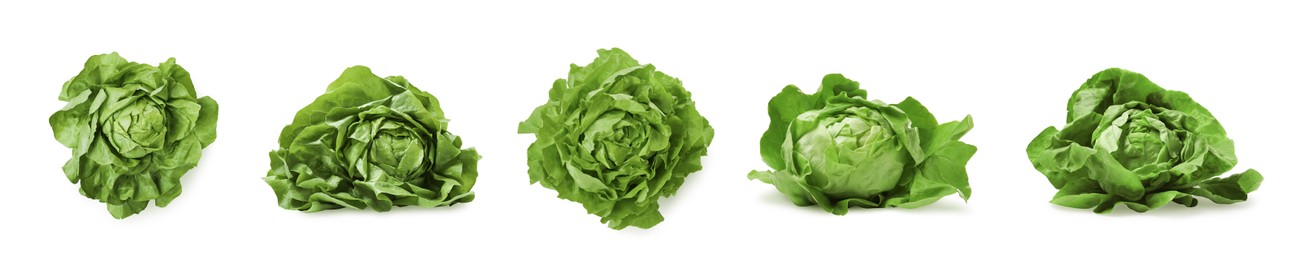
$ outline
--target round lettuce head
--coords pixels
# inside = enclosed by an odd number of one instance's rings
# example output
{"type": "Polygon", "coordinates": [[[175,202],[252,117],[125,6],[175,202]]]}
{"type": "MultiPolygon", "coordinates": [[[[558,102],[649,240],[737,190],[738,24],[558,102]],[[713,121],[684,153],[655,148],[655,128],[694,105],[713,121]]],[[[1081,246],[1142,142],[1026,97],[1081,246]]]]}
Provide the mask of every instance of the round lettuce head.
{"type": "Polygon", "coordinates": [[[279,139],[280,148],[271,152],[271,168],[264,180],[271,186],[282,208],[311,212],[338,208],[371,209],[382,212],[405,206],[435,207],[470,201],[475,197],[471,190],[477,177],[477,163],[480,157],[473,148],[463,149],[461,139],[447,130],[448,121],[434,96],[417,88],[400,76],[381,78],[362,65],[349,68],[327,88],[326,93],[298,112],[292,123],[284,128],[279,139]]]}
{"type": "Polygon", "coordinates": [[[1063,206],[1084,209],[1092,208],[1097,213],[1111,212],[1116,204],[1122,203],[1134,211],[1143,212],[1174,202],[1190,207],[1197,205],[1196,196],[1207,198],[1216,203],[1229,204],[1247,200],[1247,194],[1258,188],[1264,177],[1253,169],[1223,178],[1216,177],[1232,169],[1237,162],[1233,143],[1215,117],[1183,92],[1164,90],[1139,73],[1113,68],[1098,73],[1084,83],[1071,97],[1067,105],[1067,125],[1063,128],[1049,127],[1040,133],[1028,146],[1027,153],[1032,164],[1059,190],[1051,202],[1063,206]]]}
{"type": "Polygon", "coordinates": [[[520,124],[519,133],[534,133],[537,139],[528,149],[529,181],[557,191],[560,198],[582,203],[588,212],[601,217],[601,221],[616,230],[631,226],[649,228],[664,220],[658,209],[658,198],[671,196],[682,185],[687,175],[703,168],[700,161],[712,139],[714,131],[696,109],[689,92],[684,89],[680,81],[656,70],[652,65],[641,65],[621,49],[600,50],[598,58],[587,67],[572,65],[568,78],[554,81],[547,103],[535,109],[530,118],[520,124]]]}
{"type": "Polygon", "coordinates": [[[55,139],[72,150],[72,156],[62,168],[70,182],[80,183],[80,194],[106,203],[111,216],[120,219],[138,213],[146,208],[151,200],[159,207],[166,206],[181,193],[180,177],[198,164],[202,149],[215,141],[218,106],[213,99],[196,95],[189,73],[171,59],[156,66],[129,62],[115,53],[92,56],[78,75],[65,83],[59,99],[69,103],[49,118],[55,139]]]}
{"type": "Polygon", "coordinates": [[[818,205],[827,212],[842,215],[852,206],[869,208],[886,207],[912,208],[927,205],[947,195],[958,193],[967,200],[971,193],[965,168],[966,163],[976,151],[975,147],[957,140],[974,126],[969,115],[964,120],[939,124],[926,108],[910,97],[899,104],[888,104],[875,100],[868,100],[866,91],[859,88],[859,84],[838,74],[825,75],[817,94],[804,94],[795,86],[789,85],[769,102],[770,125],[760,141],[762,159],[774,170],[750,172],[749,177],[771,184],[798,206],[818,205]]]}

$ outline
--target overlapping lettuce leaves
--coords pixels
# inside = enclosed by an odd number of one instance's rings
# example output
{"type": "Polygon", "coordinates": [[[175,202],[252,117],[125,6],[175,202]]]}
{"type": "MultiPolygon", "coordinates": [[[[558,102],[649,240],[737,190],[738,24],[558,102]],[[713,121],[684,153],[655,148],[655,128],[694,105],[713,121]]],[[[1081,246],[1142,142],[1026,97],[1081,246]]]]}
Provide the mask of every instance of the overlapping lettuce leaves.
{"type": "Polygon", "coordinates": [[[1172,202],[1191,207],[1197,205],[1196,195],[1220,204],[1228,204],[1245,201],[1248,193],[1257,189],[1263,180],[1263,176],[1253,169],[1223,178],[1216,177],[1232,169],[1237,162],[1233,141],[1228,138],[1224,129],[1210,112],[1183,92],[1166,90],[1156,85],[1141,74],[1112,67],[1096,74],[1073,93],[1067,105],[1067,123],[1064,128],[1048,127],[1027,146],[1027,154],[1030,161],[1059,191],[1050,202],[1062,206],[1084,209],[1092,208],[1096,213],[1109,213],[1118,203],[1138,212],[1145,212],[1172,202]]]}
{"type": "Polygon", "coordinates": [[[656,70],[653,65],[641,65],[623,50],[616,49],[598,50],[599,57],[586,67],[572,65],[567,80],[559,79],[554,82],[547,103],[537,108],[527,120],[520,123],[519,133],[535,133],[536,140],[528,149],[529,181],[557,191],[559,197],[581,203],[589,213],[600,216],[602,222],[617,230],[630,226],[649,228],[664,220],[658,209],[658,198],[672,196],[690,173],[701,170],[701,159],[713,137],[714,130],[695,108],[694,101],[679,80],[656,70]]]}
{"type": "Polygon", "coordinates": [[[920,102],[910,97],[897,104],[887,104],[877,100],[868,100],[866,91],[859,87],[859,83],[848,79],[839,74],[825,75],[817,92],[811,95],[802,93],[797,86],[789,85],[770,100],[768,110],[771,122],[761,139],[760,152],[765,163],[772,167],[773,171],[752,171],[748,177],[772,184],[798,206],[817,205],[827,212],[843,216],[850,207],[878,208],[883,207],[915,208],[930,204],[945,196],[958,192],[965,201],[971,193],[965,166],[977,148],[957,140],[974,127],[970,115],[961,120],[940,124],[920,102]]]}
{"type": "Polygon", "coordinates": [[[264,180],[271,186],[282,208],[311,212],[340,208],[363,209],[368,208],[382,212],[405,206],[436,207],[471,201],[475,197],[471,190],[478,174],[477,163],[480,156],[473,148],[462,149],[462,139],[447,131],[448,121],[434,96],[417,88],[400,76],[381,78],[362,65],[349,68],[326,89],[326,93],[298,112],[291,124],[283,128],[279,140],[280,147],[270,153],[271,168],[264,180]]]}
{"type": "Polygon", "coordinates": [[[152,199],[156,206],[164,207],[182,193],[180,178],[198,163],[202,150],[215,140],[218,105],[212,98],[197,96],[188,72],[171,59],[156,66],[126,61],[116,53],[91,56],[80,73],[64,84],[59,100],[68,102],[66,106],[52,115],[49,119],[55,138],[66,147],[73,149],[72,156],[63,167],[66,176],[72,183],[80,183],[80,194],[105,203],[114,218],[121,219],[143,211],[152,199]]]}

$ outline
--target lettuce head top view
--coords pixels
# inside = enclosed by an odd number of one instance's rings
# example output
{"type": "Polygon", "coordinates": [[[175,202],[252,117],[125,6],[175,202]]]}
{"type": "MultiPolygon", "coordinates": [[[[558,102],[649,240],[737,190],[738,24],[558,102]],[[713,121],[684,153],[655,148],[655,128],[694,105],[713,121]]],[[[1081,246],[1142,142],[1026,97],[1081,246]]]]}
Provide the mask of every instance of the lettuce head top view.
{"type": "Polygon", "coordinates": [[[974,127],[970,115],[961,120],[939,124],[927,108],[910,96],[898,105],[867,99],[867,92],[859,87],[859,83],[838,74],[825,75],[817,93],[804,95],[795,85],[788,85],[768,102],[770,124],[760,141],[762,160],[774,170],[750,172],[749,178],[772,184],[795,204],[801,206],[817,205],[827,212],[843,216],[850,207],[876,208],[885,207],[915,208],[930,204],[945,196],[957,193],[964,200],[969,198],[971,192],[965,167],[977,148],[957,140],[974,127]]]}
{"type": "Polygon", "coordinates": [[[1216,177],[1232,169],[1237,162],[1233,141],[1228,138],[1224,129],[1211,113],[1183,92],[1162,89],[1139,73],[1113,68],[1095,74],[1073,93],[1067,104],[1067,120],[1064,128],[1047,127],[1026,147],[1029,160],[1059,191],[1050,202],[1062,206],[1084,209],[1092,208],[1096,213],[1108,213],[1120,202],[1136,212],[1144,212],[1173,202],[1190,207],[1197,205],[1196,195],[1223,205],[1245,201],[1248,193],[1258,188],[1264,178],[1253,169],[1224,178],[1216,177]]]}
{"type": "Polygon", "coordinates": [[[188,72],[171,59],[156,66],[126,61],[116,53],[91,56],[79,74],[64,84],[59,99],[68,102],[66,106],[52,115],[49,119],[55,138],[72,151],[72,156],[62,168],[70,182],[80,183],[80,194],[107,204],[108,211],[115,218],[121,219],[143,211],[152,199],[156,206],[164,207],[181,194],[180,178],[199,163],[202,149],[215,141],[218,106],[213,99],[197,95],[188,72]]]}
{"type": "Polygon", "coordinates": [[[558,197],[581,203],[589,213],[599,216],[611,229],[622,229],[629,226],[649,228],[664,220],[658,209],[658,198],[672,196],[690,173],[701,170],[701,159],[713,137],[714,131],[706,119],[699,114],[689,92],[682,85],[681,81],[656,70],[652,64],[641,65],[621,49],[598,50],[599,56],[588,66],[572,65],[567,79],[558,79],[553,83],[547,103],[537,108],[526,121],[519,123],[519,133],[535,133],[536,140],[528,149],[529,181],[558,192],[558,197]]]}
{"type": "Polygon", "coordinates": [[[436,97],[417,88],[400,75],[382,78],[373,74],[368,67],[356,66],[347,69],[314,101],[299,111],[290,125],[284,127],[279,138],[279,149],[270,152],[271,169],[264,179],[272,188],[282,208],[310,212],[341,208],[360,209],[370,208],[382,212],[405,206],[436,207],[471,201],[475,197],[471,189],[475,184],[479,154],[472,148],[462,149],[462,140],[448,131],[448,121],[436,97]]]}

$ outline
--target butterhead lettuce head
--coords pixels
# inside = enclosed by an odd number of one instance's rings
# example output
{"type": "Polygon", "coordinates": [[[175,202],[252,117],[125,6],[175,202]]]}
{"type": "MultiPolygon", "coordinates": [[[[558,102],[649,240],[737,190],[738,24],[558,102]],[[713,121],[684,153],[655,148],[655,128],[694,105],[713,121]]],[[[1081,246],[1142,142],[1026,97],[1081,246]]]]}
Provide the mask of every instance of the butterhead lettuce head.
{"type": "Polygon", "coordinates": [[[915,99],[909,98],[898,104],[889,104],[876,100],[868,100],[866,91],[860,88],[858,83],[837,74],[825,75],[818,91],[813,94],[804,94],[794,85],[787,86],[768,103],[770,125],[760,141],[760,154],[773,171],[752,171],[748,177],[772,184],[795,204],[801,206],[816,205],[833,214],[844,215],[850,207],[897,207],[912,208],[927,205],[947,195],[958,193],[967,200],[971,192],[965,167],[967,162],[976,151],[976,147],[957,140],[974,127],[971,118],[939,124],[930,112],[915,99]]]}
{"type": "Polygon", "coordinates": [[[283,128],[279,140],[280,147],[270,153],[271,169],[263,180],[271,186],[282,208],[310,212],[341,208],[362,209],[368,208],[382,212],[405,206],[434,207],[472,201],[475,195],[471,190],[478,174],[477,163],[480,157],[474,148],[463,149],[461,139],[447,130],[449,120],[444,115],[437,98],[417,88],[400,75],[381,78],[362,65],[347,69],[313,102],[298,112],[292,124],[283,128]]]}
{"type": "Polygon", "coordinates": [[[1138,212],[1144,212],[1173,202],[1190,207],[1197,205],[1198,200],[1192,196],[1204,197],[1222,205],[1245,201],[1248,193],[1257,189],[1264,177],[1253,169],[1226,177],[1216,177],[1234,168],[1237,162],[1233,141],[1227,137],[1225,130],[1210,112],[1183,92],[1163,89],[1139,73],[1113,68],[1095,74],[1073,93],[1067,104],[1067,122],[1064,128],[1047,127],[1027,147],[1028,158],[1036,169],[1041,172],[1058,191],[1050,202],[1062,206],[1093,210],[1097,213],[1110,213],[1118,203],[1138,212]]]}
{"type": "Polygon", "coordinates": [[[79,183],[81,195],[106,203],[111,216],[120,219],[142,212],[151,200],[159,207],[166,206],[181,193],[180,178],[197,165],[203,149],[215,141],[218,105],[212,98],[197,96],[189,73],[172,59],[155,66],[127,61],[116,53],[91,56],[80,73],[65,83],[59,99],[69,103],[51,116],[49,122],[58,141],[72,150],[72,156],[63,167],[66,177],[74,183],[79,183]]]}
{"type": "Polygon", "coordinates": [[[624,51],[616,49],[598,51],[599,57],[587,66],[572,65],[567,79],[556,80],[551,88],[547,103],[535,109],[531,116],[519,124],[519,133],[535,133],[536,140],[528,149],[529,181],[557,191],[560,198],[581,203],[589,213],[599,216],[611,228],[620,229],[630,226],[649,228],[663,221],[658,202],[659,198],[673,195],[684,182],[688,174],[702,169],[700,161],[713,137],[713,129],[695,108],[695,103],[680,81],[656,70],[652,64],[641,65],[624,51]]]}

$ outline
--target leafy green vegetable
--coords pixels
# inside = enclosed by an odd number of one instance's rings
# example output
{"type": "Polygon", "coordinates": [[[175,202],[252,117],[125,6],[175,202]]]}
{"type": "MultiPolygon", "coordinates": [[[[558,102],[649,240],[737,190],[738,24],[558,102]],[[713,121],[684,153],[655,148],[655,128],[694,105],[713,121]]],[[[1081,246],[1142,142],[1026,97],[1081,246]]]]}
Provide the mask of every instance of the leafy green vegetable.
{"type": "Polygon", "coordinates": [[[939,124],[930,112],[916,100],[910,97],[897,104],[887,104],[877,100],[868,100],[866,91],[859,88],[859,84],[837,73],[824,76],[818,91],[811,95],[802,93],[795,85],[788,85],[769,101],[768,111],[771,122],[760,141],[760,152],[764,160],[774,171],[752,171],[748,177],[772,184],[798,206],[818,205],[825,211],[840,215],[846,214],[849,207],[877,208],[882,207],[916,208],[930,204],[945,196],[960,192],[960,198],[968,199],[971,193],[965,165],[976,151],[976,147],[957,140],[974,127],[971,118],[939,124]]]}
{"type": "Polygon", "coordinates": [[[1059,191],[1051,202],[1058,205],[1082,209],[1093,208],[1096,213],[1108,213],[1120,202],[1136,212],[1144,212],[1172,202],[1191,207],[1197,204],[1196,196],[1207,198],[1216,203],[1229,204],[1247,200],[1246,194],[1257,189],[1264,177],[1253,169],[1224,178],[1215,177],[1232,169],[1237,162],[1233,141],[1228,138],[1224,129],[1210,112],[1183,92],[1164,90],[1139,73],[1113,68],[1095,74],[1074,93],[1067,104],[1067,125],[1063,128],[1047,127],[1027,146],[1027,154],[1030,161],[1059,191]]]}
{"type": "Polygon", "coordinates": [[[63,167],[66,177],[73,183],[80,183],[80,194],[104,202],[114,218],[121,219],[143,211],[153,199],[155,206],[164,207],[181,194],[180,178],[200,161],[201,150],[215,141],[218,104],[209,97],[197,97],[189,73],[175,62],[174,58],[155,66],[127,61],[116,53],[91,56],[80,73],[64,84],[59,100],[69,102],[64,108],[54,113],[49,119],[55,138],[66,147],[73,149],[72,156],[63,167]]]}
{"type": "Polygon", "coordinates": [[[478,174],[477,163],[480,156],[473,148],[461,149],[461,139],[447,131],[448,121],[434,96],[417,88],[400,76],[381,78],[362,65],[345,69],[339,78],[328,86],[325,93],[297,113],[292,124],[283,128],[279,140],[280,148],[270,153],[271,169],[264,179],[273,189],[282,208],[311,212],[341,208],[363,209],[368,207],[381,212],[404,206],[436,207],[471,201],[475,197],[471,190],[478,174]]]}
{"type": "Polygon", "coordinates": [[[588,66],[571,65],[568,80],[559,79],[554,82],[547,103],[537,108],[528,119],[519,125],[519,133],[534,133],[537,139],[528,149],[530,181],[557,191],[560,198],[582,203],[589,213],[597,215],[612,228],[621,229],[630,226],[649,228],[664,220],[658,209],[658,198],[672,196],[689,174],[702,169],[700,161],[712,139],[714,132],[707,120],[698,113],[690,96],[679,80],[657,71],[653,65],[641,65],[624,51],[616,48],[611,50],[598,50],[599,57],[588,66]]]}

